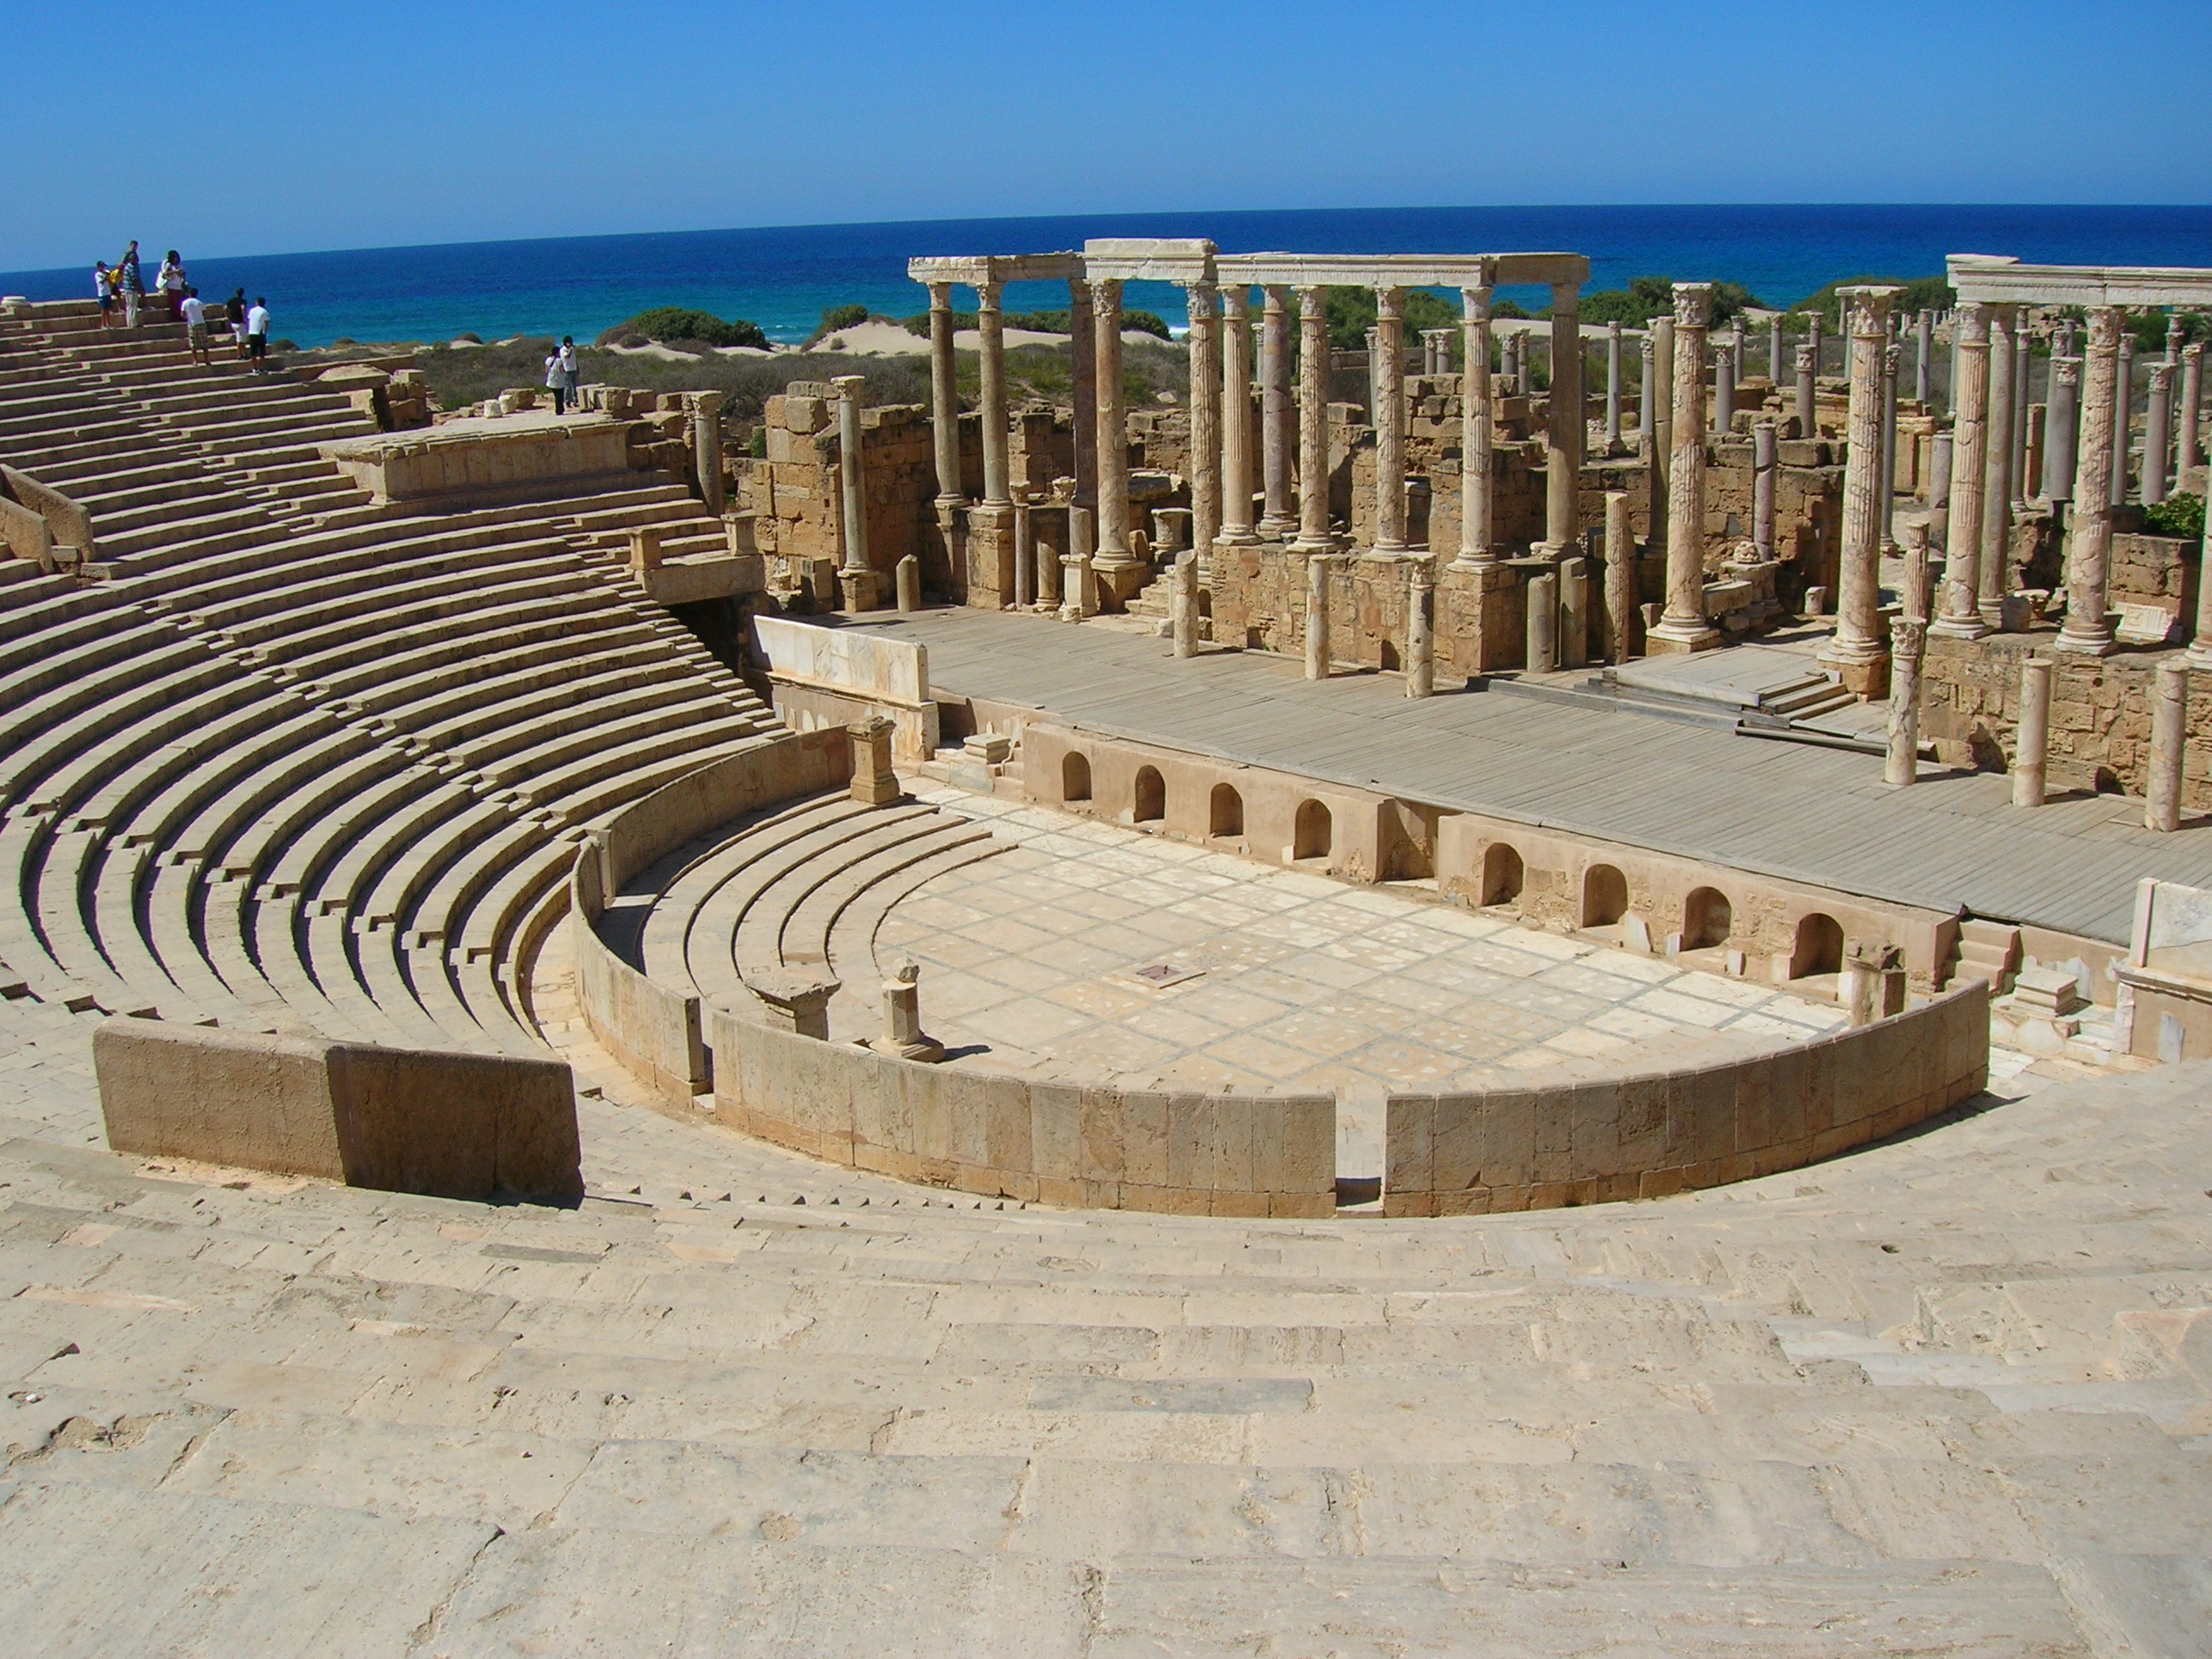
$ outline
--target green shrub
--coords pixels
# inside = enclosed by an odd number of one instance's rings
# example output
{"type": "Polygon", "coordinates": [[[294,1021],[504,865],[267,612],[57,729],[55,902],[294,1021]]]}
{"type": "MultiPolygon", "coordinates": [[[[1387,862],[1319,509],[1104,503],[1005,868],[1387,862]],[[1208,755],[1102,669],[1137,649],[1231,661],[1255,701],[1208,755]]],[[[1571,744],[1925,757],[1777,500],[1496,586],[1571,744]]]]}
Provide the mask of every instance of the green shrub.
{"type": "Polygon", "coordinates": [[[1791,309],[1797,312],[1819,312],[1833,332],[1842,327],[1838,289],[1850,286],[1887,285],[1901,286],[1905,291],[1893,300],[1893,310],[1905,314],[1928,309],[1943,310],[1954,307],[1958,301],[1945,276],[1907,279],[1892,276],[1861,276],[1832,282],[1791,309]]]}
{"type": "MultiPolygon", "coordinates": [[[[1332,349],[1360,351],[1366,348],[1366,332],[1376,324],[1377,310],[1375,293],[1368,288],[1331,286],[1324,293],[1332,349]]],[[[1431,291],[1417,289],[1405,291],[1401,307],[1405,338],[1415,341],[1423,330],[1459,326],[1462,318],[1459,306],[1431,291]]],[[[1495,316],[1526,317],[1519,307],[1494,307],[1495,316]]]]}
{"type": "Polygon", "coordinates": [[[864,304],[852,303],[824,308],[817,334],[826,335],[859,325],[867,321],[869,317],[867,307],[864,304]]]}
{"type": "Polygon", "coordinates": [[[636,345],[648,341],[673,345],[693,343],[711,348],[741,346],[765,349],[771,343],[758,325],[744,319],[726,321],[703,311],[675,307],[651,308],[603,332],[594,343],[599,345],[636,345]]]}
{"type": "Polygon", "coordinates": [[[2150,534],[2193,539],[2203,537],[2207,507],[2202,495],[2179,491],[2161,502],[2144,508],[2143,520],[2146,532],[2150,534]]]}

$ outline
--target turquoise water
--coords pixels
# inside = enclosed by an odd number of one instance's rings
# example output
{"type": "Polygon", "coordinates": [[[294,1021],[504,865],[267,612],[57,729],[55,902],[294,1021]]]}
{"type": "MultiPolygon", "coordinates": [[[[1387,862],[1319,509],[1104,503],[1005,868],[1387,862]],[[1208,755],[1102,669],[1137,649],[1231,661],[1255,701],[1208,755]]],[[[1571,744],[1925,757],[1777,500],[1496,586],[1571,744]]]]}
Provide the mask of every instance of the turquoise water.
{"type": "MultiPolygon", "coordinates": [[[[312,346],[343,336],[362,340],[437,340],[470,331],[490,339],[517,333],[592,335],[651,306],[675,303],[756,321],[779,341],[806,338],[827,306],[856,302],[895,317],[923,310],[927,296],[903,275],[911,255],[1028,252],[1079,247],[1087,236],[1209,236],[1226,251],[1462,252],[1565,249],[1589,256],[1595,288],[1617,288],[1638,274],[1741,282],[1766,303],[1788,306],[1838,277],[1936,274],[1948,252],[2009,253],[2032,262],[2212,266],[2212,207],[1762,205],[1366,210],[1133,215],[737,229],[221,258],[184,253],[204,295],[226,295],[234,285],[269,298],[277,334],[312,346]]],[[[82,269],[0,274],[0,290],[45,300],[88,295],[90,261],[117,249],[88,249],[82,269]]],[[[1132,284],[1126,302],[1182,323],[1182,295],[1165,284],[1132,284]]],[[[1063,286],[1034,283],[1009,289],[1010,310],[1064,307],[1063,286]]],[[[166,247],[158,226],[137,227],[144,248],[166,247]]],[[[1548,295],[1508,295],[1540,304],[1548,295]]]]}

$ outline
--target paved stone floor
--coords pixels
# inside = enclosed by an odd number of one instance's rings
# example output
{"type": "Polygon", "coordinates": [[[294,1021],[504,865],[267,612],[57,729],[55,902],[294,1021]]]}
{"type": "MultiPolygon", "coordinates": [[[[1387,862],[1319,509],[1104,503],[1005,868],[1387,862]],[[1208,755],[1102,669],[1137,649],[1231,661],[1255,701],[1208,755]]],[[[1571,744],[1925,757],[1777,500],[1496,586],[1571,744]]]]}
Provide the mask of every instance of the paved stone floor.
{"type": "MultiPolygon", "coordinates": [[[[590,1097],[582,1111],[590,1198],[573,1211],[448,1203],[118,1158],[100,1150],[82,1019],[0,1004],[0,1625],[8,1650],[45,1655],[622,1659],[642,1654],[1072,1659],[1714,1655],[1731,1659],[2174,1659],[2203,1654],[2212,1602],[2212,1233],[2205,1066],[2096,1079],[2051,1062],[1925,1132],[1814,1169],[1653,1203],[1444,1221],[1228,1222],[986,1206],[825,1168],[694,1123],[590,1097]]],[[[558,965],[541,988],[558,1023],[558,965]]]]}
{"type": "Polygon", "coordinates": [[[892,910],[877,937],[880,961],[909,957],[921,966],[925,1024],[962,1066],[1212,1090],[1345,1091],[1352,1121],[1375,1119],[1383,1091],[1495,1085],[1531,1069],[1614,1073],[1797,1042],[1844,1023],[1836,1006],[1555,933],[1382,888],[1353,886],[1052,810],[944,788],[921,798],[988,824],[1012,850],[933,878],[892,910]],[[1155,964],[1195,976],[1154,989],[1135,974],[1155,964]]]}

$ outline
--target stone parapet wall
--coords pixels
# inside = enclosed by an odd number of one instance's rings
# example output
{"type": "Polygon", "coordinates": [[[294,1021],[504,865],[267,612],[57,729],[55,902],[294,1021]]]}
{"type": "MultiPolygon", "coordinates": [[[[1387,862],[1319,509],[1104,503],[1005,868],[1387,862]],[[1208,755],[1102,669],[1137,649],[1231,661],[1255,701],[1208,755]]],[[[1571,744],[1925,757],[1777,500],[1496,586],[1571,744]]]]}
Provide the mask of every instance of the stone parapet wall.
{"type": "Polygon", "coordinates": [[[1483,1213],[1658,1197],[1802,1167],[1911,1127],[1981,1092],[1987,1082],[1989,1014],[1986,985],[1978,981],[1909,1012],[1797,1047],[1688,1071],[1468,1093],[1391,1096],[1386,1103],[1384,1213],[1413,1217],[1483,1213]]]}
{"type": "Polygon", "coordinates": [[[1079,1086],[927,1065],[788,1033],[714,1008],[708,1020],[717,1060],[716,1119],[760,1139],[830,1162],[931,1186],[1071,1207],[1110,1208],[1188,1215],[1320,1218],[1335,1213],[1335,1103],[1333,1097],[1203,1095],[1079,1086]]]}
{"type": "Polygon", "coordinates": [[[851,776],[850,736],[839,727],[787,737],[772,737],[665,785],[605,823],[580,852],[570,874],[569,902],[580,1007],[594,1038],[665,1103],[687,1109],[713,1082],[700,999],[653,981],[607,945],[598,927],[610,901],[640,871],[676,848],[763,807],[837,787],[851,776]]]}
{"type": "MultiPolygon", "coordinates": [[[[2158,663],[2173,659],[2173,651],[2132,653],[2102,659],[2056,652],[2054,631],[1992,635],[1974,641],[1929,637],[1923,667],[1920,731],[1947,764],[2008,770],[2016,749],[2021,661],[2031,653],[2053,659],[2047,781],[2054,791],[2118,787],[2135,796],[2143,794],[2148,772],[2151,683],[2158,663]]],[[[2198,670],[2191,673],[2182,802],[2185,813],[2212,809],[2212,672],[2198,670]]]]}
{"type": "Polygon", "coordinates": [[[108,1144],[118,1152],[312,1176],[359,1187],[481,1201],[499,1195],[573,1200],[584,1191],[571,1069],[562,1060],[410,1049],[114,1018],[94,1033],[94,1063],[108,1144]]]}

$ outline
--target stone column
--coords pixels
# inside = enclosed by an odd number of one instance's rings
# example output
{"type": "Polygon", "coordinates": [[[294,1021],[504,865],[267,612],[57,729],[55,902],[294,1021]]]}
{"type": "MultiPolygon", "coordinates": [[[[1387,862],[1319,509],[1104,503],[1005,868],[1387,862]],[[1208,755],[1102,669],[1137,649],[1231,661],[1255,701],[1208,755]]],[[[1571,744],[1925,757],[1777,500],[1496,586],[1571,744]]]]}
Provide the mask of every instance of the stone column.
{"type": "Polygon", "coordinates": [[[2051,382],[2045,416],[2044,464],[2040,495],[2055,506],[2072,501],[2078,462],[2081,360],[2069,356],[2054,356],[2051,361],[2051,382]]]}
{"type": "Polygon", "coordinates": [[[1304,625],[1305,678],[1318,681],[1329,678],[1331,658],[1330,628],[1328,611],[1328,591],[1331,561],[1327,556],[1317,555],[1306,561],[1306,603],[1304,625]]]}
{"type": "Polygon", "coordinates": [[[844,607],[848,611],[866,611],[875,606],[873,573],[868,562],[865,464],[863,452],[860,401],[864,376],[838,376],[831,381],[838,394],[842,556],[839,577],[844,607]]]}
{"type": "Polygon", "coordinates": [[[1097,579],[1091,564],[1096,526],[1091,508],[1071,506],[1068,515],[1068,547],[1062,558],[1063,571],[1060,619],[1074,623],[1097,613],[1097,579]]]}
{"type": "Polygon", "coordinates": [[[1490,369],[1492,289],[1484,287],[1462,289],[1463,366],[1462,384],[1462,489],[1461,546],[1455,563],[1462,567],[1489,566],[1498,562],[1493,545],[1492,386],[1490,369]]]}
{"type": "Polygon", "coordinates": [[[2182,353],[2181,398],[2178,472],[2195,466],[2199,459],[2203,381],[2203,343],[2195,342],[2185,347],[2182,353]]]}
{"type": "Polygon", "coordinates": [[[2009,550],[2011,517],[2014,351],[2013,343],[2019,307],[2010,305],[1992,305],[1989,308],[1989,386],[1986,405],[1981,541],[1979,553],[1979,607],[1992,628],[2001,624],[2003,598],[2010,583],[2009,550]]]}
{"type": "Polygon", "coordinates": [[[1891,623],[1892,660],[1891,690],[1887,728],[1886,783],[1899,787],[1910,786],[1917,781],[1920,678],[1927,623],[1917,617],[1899,617],[1891,623]]]}
{"type": "Polygon", "coordinates": [[[1579,283],[1554,283],[1552,289],[1550,423],[1556,447],[1564,452],[1566,483],[1565,521],[1553,532],[1559,545],[1570,545],[1578,539],[1577,492],[1575,486],[1587,447],[1584,355],[1579,318],[1579,283]]]}
{"type": "Polygon", "coordinates": [[[1031,507],[1025,492],[1012,502],[1013,586],[1012,604],[1017,610],[1028,609],[1036,599],[1035,574],[1036,554],[1031,507]]]}
{"type": "Polygon", "coordinates": [[[1732,431],[1735,410],[1736,380],[1733,353],[1723,346],[1714,353],[1715,383],[1711,428],[1714,436],[1725,436],[1732,431]]]}
{"type": "Polygon", "coordinates": [[[920,562],[915,555],[910,553],[899,559],[895,574],[896,609],[903,613],[920,611],[921,605],[920,562]]]}
{"type": "Polygon", "coordinates": [[[1328,552],[1334,545],[1330,532],[1328,415],[1331,356],[1323,288],[1306,285],[1297,289],[1300,329],[1298,397],[1298,465],[1299,523],[1293,550],[1310,555],[1328,552]]]}
{"type": "Polygon", "coordinates": [[[1954,434],[1948,430],[1934,433],[1931,441],[1931,459],[1929,490],[1930,531],[1940,546],[1948,547],[1949,507],[1954,467],[1954,434]]]}
{"type": "Polygon", "coordinates": [[[1801,439],[1812,440],[1819,437],[1816,392],[1816,350],[1814,345],[1805,343],[1796,347],[1795,360],[1795,413],[1801,439]]]}
{"type": "Polygon", "coordinates": [[[1605,428],[1608,446],[1620,443],[1622,429],[1623,326],[1616,318],[1607,322],[1606,341],[1607,387],[1605,410],[1605,428]]]}
{"type": "Polygon", "coordinates": [[[2122,402],[2118,383],[2123,317],[2118,307],[2099,307],[2089,308],[2078,458],[2066,557],[2067,613],[2057,642],[2059,650],[2103,656],[2117,648],[2108,614],[2108,571],[2113,517],[2112,491],[2115,423],[2122,402]]]}
{"type": "MultiPolygon", "coordinates": [[[[2048,406],[2042,402],[2028,405],[2026,439],[2023,446],[2021,474],[2022,479],[2039,482],[2045,469],[2048,406]]],[[[2021,488],[2033,498],[2033,491],[2025,481],[2021,488]]]]}
{"type": "Polygon", "coordinates": [[[1071,416],[1075,481],[1074,504],[1095,510],[1097,504],[1097,422],[1096,402],[1097,348],[1093,285],[1086,280],[1070,281],[1071,313],[1071,416]]]}
{"type": "Polygon", "coordinates": [[[938,487],[936,499],[942,521],[948,518],[944,510],[963,503],[954,331],[950,283],[928,283],[933,450],[938,487]]]}
{"type": "Polygon", "coordinates": [[[1637,602],[1636,550],[1633,539],[1631,500],[1627,492],[1613,491],[1607,494],[1604,552],[1606,569],[1605,587],[1611,659],[1616,666],[1631,659],[1637,602]]]}
{"type": "Polygon", "coordinates": [[[1782,387],[1789,362],[1785,356],[1784,313],[1777,312],[1769,317],[1769,376],[1771,386],[1778,392],[1782,387]]]}
{"type": "Polygon", "coordinates": [[[1639,340],[1638,437],[1640,453],[1649,460],[1653,454],[1656,426],[1656,405],[1658,400],[1657,379],[1656,369],[1656,340],[1648,329],[1639,340]]]}
{"type": "Polygon", "coordinates": [[[1806,313],[1808,319],[1808,343],[1812,349],[1814,375],[1817,379],[1822,369],[1824,320],[1821,313],[1816,311],[1806,313]]]}
{"type": "Polygon", "coordinates": [[[1747,335],[1743,320],[1740,316],[1729,337],[1727,348],[1730,358],[1734,385],[1740,387],[1747,376],[1747,335]]]}
{"type": "Polygon", "coordinates": [[[1425,698],[1433,694],[1433,641],[1434,574],[1431,558],[1417,557],[1408,560],[1407,629],[1404,689],[1408,698],[1425,698]]]}
{"type": "Polygon", "coordinates": [[[1007,413],[1003,342],[1002,284],[993,283],[979,287],[980,411],[984,471],[982,505],[987,507],[1010,507],[1007,413]]]}
{"type": "Polygon", "coordinates": [[[2185,657],[2193,667],[2212,669],[2212,580],[2207,580],[2204,572],[2212,571],[2212,513],[2208,513],[2206,528],[2200,549],[2199,580],[2192,638],[2185,657]]]}
{"type": "Polygon", "coordinates": [[[1923,308],[1917,315],[1916,325],[1916,350],[1914,378],[1916,400],[1927,409],[1932,410],[1932,361],[1934,344],[1934,312],[1923,308]]]}
{"type": "Polygon", "coordinates": [[[2169,659],[2157,665],[2151,690],[2151,727],[2148,773],[2146,787],[2145,828],[2153,831],[2170,832],[2179,829],[2183,782],[2189,671],[2186,663],[2169,659]]]}
{"type": "Polygon", "coordinates": [[[2168,493],[2170,428],[2174,365],[2159,361],[2150,369],[2146,423],[2141,471],[2141,501],[2147,507],[2164,501],[2168,493]]]}
{"type": "Polygon", "coordinates": [[[726,504],[722,463],[720,410],[723,394],[714,390],[690,393],[691,436],[693,442],[695,469],[698,476],[703,505],[712,516],[720,517],[726,504]]]}
{"type": "Polygon", "coordinates": [[[2184,328],[2179,313],[2169,313],[2165,337],[2164,362],[2170,367],[2177,367],[2180,360],[2181,342],[2184,328]]]}
{"type": "Polygon", "coordinates": [[[1257,541],[1253,529],[1250,459],[1250,388],[1251,340],[1249,286],[1234,283],[1220,291],[1224,312],[1221,355],[1222,392],[1220,418],[1222,511],[1221,543],[1246,546],[1257,541]]]}
{"type": "Polygon", "coordinates": [[[1545,570],[1531,576],[1525,586],[1526,610],[1525,619],[1524,665],[1529,674],[1550,673],[1557,669],[1558,595],[1559,578],[1555,571],[1545,570]]]}
{"type": "MultiPolygon", "coordinates": [[[[1654,318],[1650,325],[1654,344],[1655,451],[1657,465],[1657,501],[1663,505],[1674,441],[1673,404],[1675,374],[1674,319],[1671,313],[1654,318]]],[[[1655,515],[1655,523],[1663,518],[1663,513],[1655,515]]]]}
{"type": "Polygon", "coordinates": [[[1893,556],[1897,548],[1894,528],[1895,501],[1896,425],[1899,376],[1901,367],[1901,348],[1893,343],[1883,347],[1881,374],[1881,462],[1878,507],[1881,549],[1884,556],[1893,556]]]}
{"type": "Polygon", "coordinates": [[[1562,559],[1558,568],[1559,589],[1559,662],[1562,668],[1573,669],[1586,665],[1588,659],[1589,611],[1588,561],[1578,554],[1562,559]]]}
{"type": "Polygon", "coordinates": [[[1288,289],[1271,284],[1264,289],[1261,361],[1263,514],[1257,529],[1263,540],[1289,540],[1297,526],[1291,510],[1290,367],[1288,289]]]}
{"type": "Polygon", "coordinates": [[[2050,659],[2030,656],[2022,661],[2014,756],[2012,765],[2011,804],[2017,807],[2039,807],[2045,803],[2052,664],[2050,659]]]}
{"type": "Polygon", "coordinates": [[[1122,369],[1121,282],[1109,280],[1093,283],[1098,476],[1098,545],[1092,562],[1103,589],[1110,588],[1116,600],[1132,596],[1148,572],[1131,552],[1127,428],[1122,369]]]}
{"type": "Polygon", "coordinates": [[[1194,283],[1187,291],[1190,432],[1189,436],[1193,537],[1200,580],[1210,576],[1213,544],[1220,531],[1222,512],[1219,339],[1218,322],[1218,296],[1213,284],[1194,283]]]}
{"type": "Polygon", "coordinates": [[[1671,420],[1672,450],[1668,475],[1667,546],[1667,597],[1662,620],[1647,635],[1647,653],[1698,651],[1719,645],[1721,637],[1705,619],[1704,583],[1705,421],[1705,363],[1712,286],[1708,283],[1674,284],[1673,354],[1674,360],[1671,420]]]}
{"type": "Polygon", "coordinates": [[[1194,656],[1198,634],[1197,556],[1195,550],[1183,550],[1175,556],[1171,571],[1171,621],[1174,656],[1181,659],[1194,656]]]}
{"type": "Polygon", "coordinates": [[[2114,380],[2114,414],[2110,440],[2113,453],[2107,492],[2111,505],[2118,507],[2126,502],[2133,400],[2133,337],[2124,331],[2118,342],[2114,380]]]}
{"type": "Polygon", "coordinates": [[[1761,419],[1752,427],[1753,484],[1752,538],[1757,558],[1762,562],[1774,561],[1778,447],[1776,426],[1771,419],[1761,419]]]}
{"type": "Polygon", "coordinates": [[[1376,289],[1377,321],[1374,358],[1376,452],[1376,530],[1374,553],[1393,557],[1406,551],[1405,456],[1405,401],[1403,392],[1403,289],[1393,286],[1376,289]]]}
{"type": "Polygon", "coordinates": [[[1845,688],[1865,700],[1882,696],[1887,684],[1887,641],[1880,630],[1879,590],[1881,381],[1884,350],[1888,343],[1887,313],[1899,288],[1868,285],[1839,289],[1850,348],[1846,465],[1836,632],[1819,656],[1821,665],[1837,671],[1845,688]]]}
{"type": "Polygon", "coordinates": [[[848,726],[853,763],[848,790],[851,799],[866,805],[885,805],[899,801],[902,793],[896,775],[893,758],[894,721],[880,714],[872,714],[848,726]]]}
{"type": "Polygon", "coordinates": [[[2008,471],[2011,490],[2008,506],[2010,515],[2015,521],[2026,511],[2027,421],[2033,362],[2030,331],[2024,307],[2016,313],[2014,333],[2014,365],[2013,380],[2012,454],[2008,471]]]}

